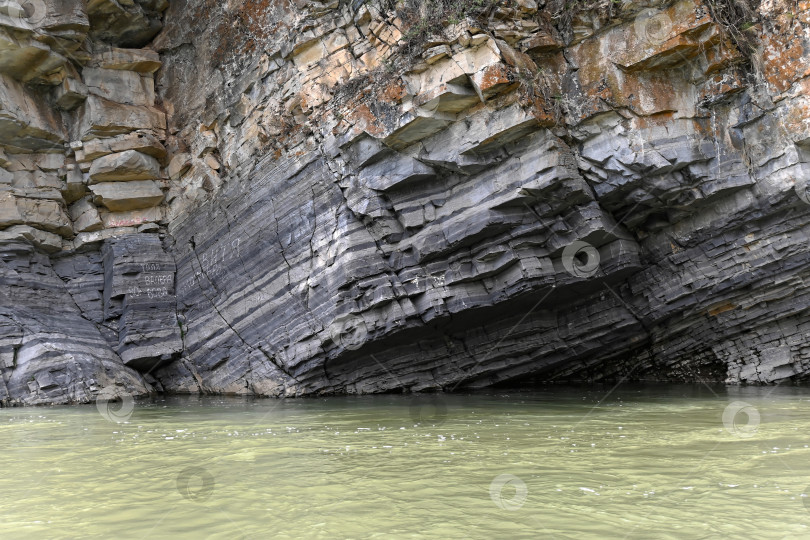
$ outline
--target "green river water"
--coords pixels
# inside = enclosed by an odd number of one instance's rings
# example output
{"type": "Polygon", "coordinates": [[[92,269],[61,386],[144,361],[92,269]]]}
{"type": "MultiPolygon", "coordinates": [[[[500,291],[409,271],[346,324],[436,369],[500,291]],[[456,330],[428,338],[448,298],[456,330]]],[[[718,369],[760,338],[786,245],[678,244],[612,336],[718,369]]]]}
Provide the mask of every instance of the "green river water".
{"type": "Polygon", "coordinates": [[[0,409],[0,539],[41,538],[659,538],[810,538],[810,388],[735,388],[695,386],[552,387],[527,391],[497,390],[470,394],[354,396],[287,400],[246,400],[235,398],[176,398],[103,406],[0,409]]]}

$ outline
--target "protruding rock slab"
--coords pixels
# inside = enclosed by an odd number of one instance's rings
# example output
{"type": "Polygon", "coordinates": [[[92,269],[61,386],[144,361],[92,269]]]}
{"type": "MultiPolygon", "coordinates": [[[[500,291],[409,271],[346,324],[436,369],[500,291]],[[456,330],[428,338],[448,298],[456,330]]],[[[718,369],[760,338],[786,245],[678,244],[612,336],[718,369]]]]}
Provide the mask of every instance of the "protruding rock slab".
{"type": "Polygon", "coordinates": [[[147,224],[161,222],[164,218],[164,207],[154,207],[150,208],[118,212],[112,212],[102,211],[100,215],[105,228],[114,228],[140,226],[147,224]]]}
{"type": "Polygon", "coordinates": [[[44,85],[58,84],[65,75],[65,68],[69,58],[74,53],[86,36],[89,26],[83,0],[37,0],[35,1],[4,1],[0,3],[0,72],[7,74],[22,82],[44,85]]]}
{"type": "Polygon", "coordinates": [[[160,165],[155,158],[134,150],[128,150],[123,152],[107,155],[99,158],[94,161],[89,171],[91,184],[107,181],[153,180],[159,177],[160,165]]]}
{"type": "Polygon", "coordinates": [[[142,129],[155,129],[164,130],[166,126],[166,118],[164,113],[150,107],[122,104],[91,95],[81,107],[76,111],[77,121],[73,129],[73,140],[87,140],[99,137],[110,137],[123,134],[142,129]]]}
{"type": "Polygon", "coordinates": [[[148,208],[159,205],[165,196],[157,182],[149,180],[140,181],[118,182],[103,182],[89,187],[97,201],[111,211],[117,212],[148,208]]]}
{"type": "Polygon", "coordinates": [[[26,151],[59,150],[64,149],[65,135],[61,121],[42,99],[35,94],[26,90],[21,84],[6,76],[0,74],[0,145],[15,149],[20,149],[26,151]]]}
{"type": "Polygon", "coordinates": [[[84,232],[90,232],[100,230],[103,226],[97,209],[90,200],[90,196],[79,200],[69,208],[71,219],[73,220],[75,232],[79,233],[84,232]]]}
{"type": "Polygon", "coordinates": [[[56,200],[40,198],[31,198],[16,196],[10,191],[0,191],[0,229],[14,225],[31,225],[40,229],[58,234],[66,237],[73,235],[73,228],[62,204],[56,200]]]}
{"type": "Polygon", "coordinates": [[[158,52],[146,49],[128,49],[113,47],[109,47],[102,43],[97,43],[94,48],[93,55],[89,63],[89,67],[100,68],[111,70],[122,70],[133,71],[145,74],[151,74],[155,72],[162,66],[158,52]]]}
{"type": "Polygon", "coordinates": [[[105,275],[104,298],[106,320],[120,317],[118,352],[128,366],[144,371],[150,370],[160,364],[173,360],[183,349],[178,321],[175,310],[175,264],[173,258],[165,252],[158,236],[154,234],[138,234],[111,239],[105,242],[103,249],[105,275]]]}
{"type": "Polygon", "coordinates": [[[55,253],[61,250],[63,243],[63,239],[59,235],[34,228],[28,225],[16,225],[0,231],[0,244],[8,243],[12,241],[18,241],[30,244],[45,253],[55,253]]]}
{"type": "Polygon", "coordinates": [[[92,161],[109,154],[123,152],[127,150],[135,150],[160,160],[166,157],[167,153],[165,148],[158,137],[152,131],[137,131],[109,138],[95,139],[84,142],[76,152],[77,160],[81,163],[92,161]]]}
{"type": "Polygon", "coordinates": [[[165,0],[155,0],[134,2],[130,0],[123,1],[111,0],[93,0],[88,3],[87,10],[91,26],[91,36],[95,37],[102,41],[125,47],[141,47],[147,44],[162,28],[162,13],[168,6],[169,2],[165,0]]]}
{"type": "Polygon", "coordinates": [[[77,108],[86,100],[88,92],[87,88],[81,81],[70,77],[66,77],[59,86],[54,89],[54,98],[57,108],[67,111],[71,111],[77,108]]]}
{"type": "Polygon", "coordinates": [[[143,76],[137,72],[129,71],[94,68],[85,68],[82,73],[83,81],[90,93],[114,102],[139,106],[152,107],[155,103],[155,96],[154,81],[151,75],[143,76]]]}

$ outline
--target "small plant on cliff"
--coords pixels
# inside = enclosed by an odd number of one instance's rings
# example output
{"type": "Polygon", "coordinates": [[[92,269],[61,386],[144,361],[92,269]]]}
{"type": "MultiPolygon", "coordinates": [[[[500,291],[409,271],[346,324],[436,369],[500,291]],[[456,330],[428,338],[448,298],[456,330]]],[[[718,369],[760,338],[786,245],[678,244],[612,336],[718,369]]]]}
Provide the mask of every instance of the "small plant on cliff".
{"type": "Polygon", "coordinates": [[[184,340],[185,338],[185,330],[179,318],[177,320],[177,325],[178,325],[181,336],[181,340],[184,340]]]}
{"type": "Polygon", "coordinates": [[[598,13],[603,19],[607,20],[617,16],[623,5],[627,2],[624,0],[548,0],[546,8],[552,15],[552,17],[561,35],[567,39],[571,38],[572,30],[572,24],[577,14],[584,13],[598,13]]]}
{"type": "MultiPolygon", "coordinates": [[[[760,16],[758,12],[759,0],[704,0],[712,19],[724,28],[737,47],[747,58],[755,47],[753,36],[748,31],[760,21],[760,16]]],[[[558,29],[563,36],[570,38],[572,34],[572,24],[577,15],[585,13],[598,15],[601,20],[607,21],[621,15],[623,8],[628,4],[630,0],[548,0],[547,7],[550,11],[558,29]]],[[[660,5],[665,6],[666,2],[660,5]]]]}
{"type": "Polygon", "coordinates": [[[559,125],[564,123],[565,106],[562,95],[554,92],[559,90],[558,86],[555,82],[556,78],[552,72],[544,67],[540,67],[536,72],[520,69],[516,70],[516,77],[520,84],[520,89],[523,99],[527,101],[533,101],[539,99],[542,107],[546,113],[550,114],[553,120],[554,124],[559,125]]]}
{"type": "Polygon", "coordinates": [[[339,88],[335,95],[335,99],[346,100],[373,82],[377,86],[382,86],[412,66],[413,58],[419,56],[432,37],[438,37],[440,41],[445,27],[468,20],[479,23],[481,28],[487,28],[484,20],[493,15],[498,8],[515,8],[515,0],[360,0],[355,9],[364,4],[372,4],[381,12],[390,14],[395,13],[403,23],[403,35],[397,46],[396,52],[383,59],[379,67],[367,73],[355,77],[339,88]]]}
{"type": "Polygon", "coordinates": [[[756,26],[759,21],[759,16],[757,9],[759,4],[759,0],[711,0],[707,2],[712,18],[724,28],[740,51],[744,56],[749,57],[756,47],[754,37],[747,31],[756,26]]]}
{"type": "Polygon", "coordinates": [[[488,17],[499,7],[503,8],[512,6],[513,0],[393,0],[393,5],[388,6],[396,11],[408,27],[404,37],[408,46],[422,45],[432,35],[441,34],[445,26],[459,23],[467,19],[479,19],[488,17]]]}

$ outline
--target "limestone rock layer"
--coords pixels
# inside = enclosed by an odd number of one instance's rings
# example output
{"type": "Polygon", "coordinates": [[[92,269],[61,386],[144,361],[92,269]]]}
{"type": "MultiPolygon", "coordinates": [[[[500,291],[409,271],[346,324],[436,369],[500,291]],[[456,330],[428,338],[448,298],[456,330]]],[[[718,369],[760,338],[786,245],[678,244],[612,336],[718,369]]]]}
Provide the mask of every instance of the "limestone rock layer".
{"type": "Polygon", "coordinates": [[[0,56],[0,399],[6,404],[90,401],[106,389],[137,396],[153,391],[294,396],[329,393],[448,390],[537,381],[651,380],[761,384],[804,381],[810,372],[806,278],[810,280],[810,105],[810,2],[735,0],[574,4],[527,1],[216,2],[209,0],[120,3],[106,0],[55,4],[41,0],[0,15],[0,30],[9,36],[0,56]]]}

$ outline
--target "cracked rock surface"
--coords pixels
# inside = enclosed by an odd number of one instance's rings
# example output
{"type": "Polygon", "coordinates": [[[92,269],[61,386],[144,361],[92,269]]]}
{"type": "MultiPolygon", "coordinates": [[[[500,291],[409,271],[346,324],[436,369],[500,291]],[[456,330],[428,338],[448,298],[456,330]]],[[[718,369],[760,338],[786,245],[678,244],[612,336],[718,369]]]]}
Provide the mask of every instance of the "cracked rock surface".
{"type": "Polygon", "coordinates": [[[810,279],[810,102],[810,3],[749,2],[750,10],[733,19],[699,0],[613,3],[575,10],[558,2],[501,1],[427,24],[411,3],[314,1],[225,3],[206,0],[121,3],[104,0],[61,7],[38,20],[32,13],[0,21],[16,45],[4,48],[0,71],[0,402],[30,404],[89,401],[105,386],[138,395],[156,391],[274,396],[460,389],[527,381],[647,380],[765,384],[807,380],[810,370],[806,279],[810,279]],[[41,50],[36,67],[21,69],[33,47],[41,50]]]}

